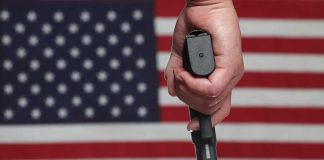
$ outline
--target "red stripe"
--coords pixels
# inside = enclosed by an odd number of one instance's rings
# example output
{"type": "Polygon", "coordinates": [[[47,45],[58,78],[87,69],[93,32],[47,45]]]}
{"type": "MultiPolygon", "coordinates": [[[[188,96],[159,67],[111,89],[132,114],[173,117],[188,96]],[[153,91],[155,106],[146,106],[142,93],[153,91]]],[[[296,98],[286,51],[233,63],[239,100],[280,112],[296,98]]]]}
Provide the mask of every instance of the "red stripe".
{"type": "Polygon", "coordinates": [[[314,73],[259,73],[247,72],[240,81],[237,85],[237,86],[242,87],[271,87],[290,88],[324,88],[324,74],[314,73]]]}
{"type": "Polygon", "coordinates": [[[314,0],[310,1],[304,0],[293,0],[295,1],[287,0],[282,0],[278,1],[270,0],[260,2],[260,0],[234,0],[234,4],[237,11],[239,17],[243,17],[264,18],[294,18],[298,19],[303,18],[324,18],[323,9],[324,11],[324,1],[320,0],[314,0]]]}
{"type": "MultiPolygon", "coordinates": [[[[310,53],[323,54],[324,52],[324,39],[300,39],[278,38],[243,38],[242,41],[242,47],[244,52],[264,52],[266,55],[266,52],[285,52],[285,54],[289,54],[290,52],[295,53],[310,53]]],[[[172,38],[171,36],[159,36],[157,39],[157,47],[159,51],[170,51],[171,46],[172,38]]]]}
{"type": "Polygon", "coordinates": [[[240,157],[261,158],[324,158],[324,145],[322,144],[299,144],[271,143],[220,143],[218,149],[219,155],[225,157],[240,157]]]}
{"type": "Polygon", "coordinates": [[[279,38],[243,38],[242,41],[243,52],[283,52],[287,53],[291,52],[296,53],[312,53],[323,54],[324,52],[324,39],[299,39],[279,38]]]}
{"type": "MultiPolygon", "coordinates": [[[[231,113],[225,120],[225,122],[250,123],[295,123],[324,124],[324,109],[320,109],[312,108],[308,106],[301,108],[286,108],[284,106],[279,108],[272,108],[260,107],[256,108],[252,107],[248,107],[240,108],[234,107],[231,109],[231,113]]],[[[161,117],[161,121],[166,122],[189,122],[188,108],[185,106],[164,106],[160,108],[161,117]]]]}
{"type": "MultiPolygon", "coordinates": [[[[234,4],[239,17],[267,18],[294,18],[298,19],[303,18],[324,18],[323,9],[324,11],[324,1],[318,0],[309,1],[303,0],[297,0],[291,1],[291,0],[269,1],[271,0],[261,2],[258,0],[234,0],[234,4]]],[[[159,0],[155,0],[155,5],[156,15],[163,17],[174,17],[178,15],[184,5],[184,1],[159,0]]]]}
{"type": "MultiPolygon", "coordinates": [[[[0,144],[0,159],[32,159],[37,158],[41,159],[54,158],[102,158],[106,157],[115,158],[129,157],[136,158],[183,157],[194,158],[194,150],[193,145],[189,142],[129,142],[125,143],[119,142],[121,143],[73,143],[43,144],[0,144]]],[[[272,158],[324,158],[324,144],[313,144],[269,143],[238,143],[220,142],[218,145],[218,155],[221,157],[227,157],[272,158]]]]}
{"type": "MultiPolygon", "coordinates": [[[[240,81],[237,85],[239,87],[266,87],[273,88],[271,87],[288,88],[324,88],[324,74],[310,73],[261,73],[247,72],[240,81]]],[[[159,75],[159,80],[160,86],[167,86],[167,82],[164,78],[164,72],[160,70],[159,75]]]]}

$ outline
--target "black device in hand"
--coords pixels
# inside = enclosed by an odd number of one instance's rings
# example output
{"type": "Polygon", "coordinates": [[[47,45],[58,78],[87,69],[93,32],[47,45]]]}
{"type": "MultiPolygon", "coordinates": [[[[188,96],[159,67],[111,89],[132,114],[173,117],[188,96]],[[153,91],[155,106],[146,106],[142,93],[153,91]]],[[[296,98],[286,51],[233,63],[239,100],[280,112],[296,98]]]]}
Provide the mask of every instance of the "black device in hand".
{"type": "MultiPolygon", "coordinates": [[[[211,36],[207,33],[203,31],[199,30],[195,30],[186,35],[184,48],[183,59],[184,68],[188,71],[193,75],[197,77],[201,77],[206,78],[214,71],[215,67],[215,62],[211,40],[211,36]]],[[[191,119],[198,117],[199,122],[200,130],[191,132],[192,140],[195,146],[196,158],[198,160],[217,160],[216,149],[216,137],[215,130],[211,122],[211,116],[203,114],[189,107],[190,111],[190,115],[191,119]]]]}

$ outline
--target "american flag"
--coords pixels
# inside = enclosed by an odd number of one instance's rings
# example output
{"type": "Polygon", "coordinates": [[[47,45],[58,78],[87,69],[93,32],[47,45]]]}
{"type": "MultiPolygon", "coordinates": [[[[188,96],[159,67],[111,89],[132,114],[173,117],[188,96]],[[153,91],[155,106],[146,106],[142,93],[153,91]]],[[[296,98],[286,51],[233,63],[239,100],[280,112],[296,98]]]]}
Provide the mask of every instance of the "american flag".
{"type": "MultiPolygon", "coordinates": [[[[1,1],[0,14],[1,25],[0,80],[1,89],[0,98],[0,159],[21,158],[113,158],[136,159],[193,159],[194,151],[189,134],[186,130],[186,124],[189,119],[187,106],[175,98],[169,97],[163,74],[169,55],[172,33],[176,18],[184,4],[184,1],[158,0],[154,2],[148,0],[128,1],[49,1],[28,0],[19,2],[1,1]]],[[[324,159],[324,55],[324,1],[288,0],[277,1],[273,0],[235,0],[234,4],[240,18],[246,74],[233,92],[233,105],[230,116],[220,125],[216,127],[218,142],[218,153],[221,158],[244,159],[258,158],[324,159]]]]}

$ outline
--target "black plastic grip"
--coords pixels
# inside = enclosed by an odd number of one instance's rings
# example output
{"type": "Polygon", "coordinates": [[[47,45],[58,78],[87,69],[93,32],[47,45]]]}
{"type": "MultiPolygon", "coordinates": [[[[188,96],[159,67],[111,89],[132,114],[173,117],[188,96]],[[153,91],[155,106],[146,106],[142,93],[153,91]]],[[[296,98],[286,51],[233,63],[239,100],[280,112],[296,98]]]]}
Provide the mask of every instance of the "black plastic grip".
{"type": "Polygon", "coordinates": [[[197,30],[191,32],[186,36],[184,52],[185,52],[183,56],[184,60],[184,65],[185,69],[191,73],[193,75],[197,77],[207,77],[214,71],[215,67],[215,63],[212,45],[211,41],[211,37],[205,32],[197,30]]]}
{"type": "MultiPolygon", "coordinates": [[[[183,60],[184,68],[188,71],[194,76],[207,78],[214,70],[216,65],[214,55],[211,38],[209,34],[205,32],[198,30],[194,30],[187,35],[185,41],[183,56],[183,60]]],[[[205,115],[189,107],[190,111],[190,115],[191,119],[198,118],[200,127],[200,130],[198,131],[191,132],[192,140],[195,145],[196,155],[197,160],[217,160],[216,149],[216,136],[214,127],[212,126],[211,119],[210,115],[205,115]],[[208,151],[210,154],[206,154],[208,151]]]]}

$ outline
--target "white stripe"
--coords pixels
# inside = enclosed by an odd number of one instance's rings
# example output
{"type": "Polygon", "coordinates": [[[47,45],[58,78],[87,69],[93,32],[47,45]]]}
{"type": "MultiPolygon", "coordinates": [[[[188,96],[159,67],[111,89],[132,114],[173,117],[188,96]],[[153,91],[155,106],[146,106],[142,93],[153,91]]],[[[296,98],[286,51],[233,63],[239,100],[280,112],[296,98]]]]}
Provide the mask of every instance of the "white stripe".
{"type": "MultiPolygon", "coordinates": [[[[49,143],[72,142],[143,142],[176,141],[190,141],[190,133],[186,129],[186,123],[145,123],[107,124],[84,124],[62,125],[20,125],[10,126],[6,125],[0,126],[0,143],[49,143]]],[[[324,125],[290,125],[268,124],[252,124],[242,123],[238,124],[232,123],[227,123],[216,127],[217,136],[219,141],[228,142],[278,142],[311,143],[324,143],[324,125]]]]}
{"type": "MultiPolygon", "coordinates": [[[[240,27],[243,37],[292,37],[311,38],[309,37],[316,38],[324,38],[324,20],[318,20],[312,19],[304,20],[282,19],[253,19],[243,18],[239,20],[240,22],[240,27]]],[[[157,17],[155,20],[155,28],[157,35],[170,36],[173,34],[173,30],[176,22],[176,18],[157,17]]]]}
{"type": "MultiPolygon", "coordinates": [[[[318,89],[281,89],[259,88],[234,88],[232,95],[232,102],[233,106],[239,107],[243,107],[247,106],[252,107],[280,107],[303,108],[307,106],[315,108],[324,108],[324,90],[318,89]]],[[[181,102],[178,98],[169,96],[166,86],[159,89],[159,98],[161,106],[185,106],[183,102],[181,102]]]]}
{"type": "Polygon", "coordinates": [[[241,19],[240,22],[240,27],[242,34],[242,36],[247,37],[310,37],[323,38],[324,36],[324,21],[322,20],[301,20],[273,19],[269,20],[259,19],[241,19]]]}
{"type": "Polygon", "coordinates": [[[248,53],[243,56],[244,58],[245,68],[247,71],[274,72],[272,71],[279,72],[307,72],[320,73],[324,73],[324,55],[318,55],[307,53],[309,54],[294,54],[266,53],[262,53],[264,54],[256,53],[248,53]]]}
{"type": "MultiPolygon", "coordinates": [[[[305,54],[290,54],[270,53],[266,53],[250,52],[248,53],[243,53],[245,68],[246,71],[263,72],[287,72],[302,73],[306,72],[311,73],[324,73],[324,55],[313,54],[309,53],[305,54]]],[[[162,72],[165,68],[169,59],[170,53],[160,51],[162,52],[157,53],[157,59],[158,69],[162,72]]]]}

